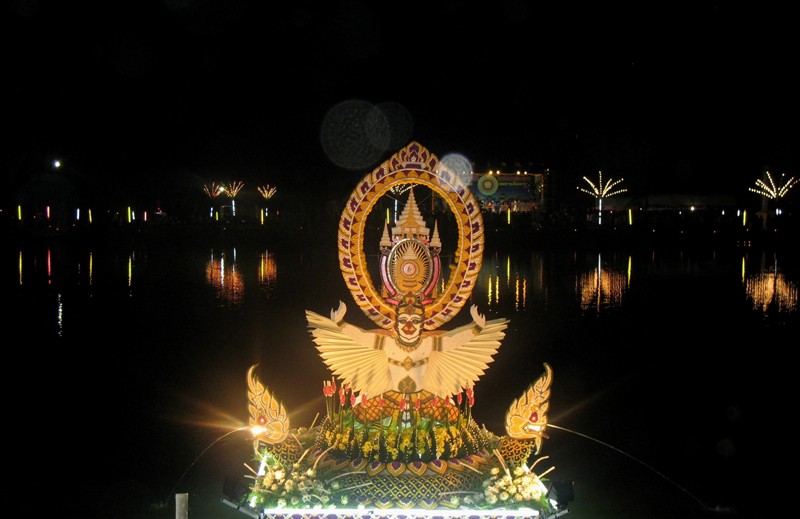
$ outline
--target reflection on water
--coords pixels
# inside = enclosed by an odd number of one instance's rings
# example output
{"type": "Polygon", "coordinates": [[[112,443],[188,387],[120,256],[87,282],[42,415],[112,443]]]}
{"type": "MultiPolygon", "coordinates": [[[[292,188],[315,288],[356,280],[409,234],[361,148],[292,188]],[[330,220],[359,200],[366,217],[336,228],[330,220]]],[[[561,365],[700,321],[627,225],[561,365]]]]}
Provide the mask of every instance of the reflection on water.
{"type": "Polygon", "coordinates": [[[599,313],[602,309],[617,309],[621,307],[624,293],[629,284],[632,261],[632,257],[628,256],[626,275],[603,264],[602,257],[598,252],[596,266],[589,271],[579,273],[576,282],[576,292],[579,296],[581,309],[585,311],[592,310],[599,313]]]}
{"type": "Polygon", "coordinates": [[[268,251],[264,251],[260,256],[258,271],[258,284],[261,291],[271,294],[277,285],[277,262],[275,257],[275,253],[271,253],[268,251]]]}
{"type": "MultiPolygon", "coordinates": [[[[615,445],[681,479],[692,492],[715,493],[716,480],[724,498],[742,466],[752,466],[742,444],[753,434],[745,418],[761,411],[763,397],[751,391],[747,376],[752,370],[752,346],[741,354],[731,350],[730,344],[758,345],[760,355],[786,370],[763,376],[764,394],[784,394],[792,363],[780,357],[795,337],[798,323],[798,256],[743,250],[662,250],[583,252],[547,249],[485,254],[472,300],[488,318],[505,317],[511,320],[503,352],[484,378],[482,388],[503,403],[519,396],[515,378],[552,361],[559,371],[559,416],[556,423],[615,445]],[[673,409],[677,401],[688,429],[678,436],[663,428],[663,409],[673,409]],[[673,445],[687,456],[670,455],[673,445]]],[[[63,405],[53,407],[60,416],[114,424],[123,436],[101,441],[94,435],[66,450],[88,460],[96,448],[105,463],[122,443],[134,454],[114,476],[137,479],[163,478],[168,490],[197,454],[197,429],[171,431],[162,417],[185,412],[184,394],[241,417],[241,368],[268,358],[274,384],[300,408],[320,393],[301,381],[315,373],[327,375],[309,341],[302,309],[329,307],[339,294],[349,297],[335,263],[329,270],[319,253],[269,252],[258,245],[209,249],[202,245],[132,246],[128,243],[102,245],[50,243],[0,247],[0,285],[11,312],[5,312],[7,328],[24,332],[30,363],[41,361],[63,405]],[[167,450],[179,453],[162,465],[159,457],[167,450]],[[124,379],[124,390],[110,394],[97,388],[117,388],[124,379]],[[88,359],[103,355],[103,370],[88,359]],[[114,355],[102,354],[112,344],[114,355]]],[[[557,430],[551,447],[555,456],[569,457],[570,448],[597,454],[575,437],[557,430]]],[[[592,485],[593,458],[580,467],[563,461],[558,472],[592,485]]],[[[492,404],[482,409],[488,424],[503,422],[505,408],[492,404]]],[[[609,453],[611,469],[619,472],[625,468],[609,453]]]]}
{"type": "MultiPolygon", "coordinates": [[[[529,310],[533,302],[548,304],[553,295],[568,296],[572,292],[573,301],[582,313],[597,313],[622,308],[633,278],[647,276],[655,257],[593,253],[583,259],[573,252],[560,254],[535,251],[528,254],[486,254],[472,297],[478,305],[492,310],[521,312],[529,310]]],[[[81,287],[83,294],[91,298],[94,289],[125,284],[127,298],[133,298],[134,289],[141,290],[141,283],[151,282],[152,274],[144,267],[158,256],[154,253],[147,254],[138,250],[73,250],[58,246],[19,247],[8,258],[16,271],[10,279],[6,270],[4,279],[23,288],[34,290],[47,287],[50,292],[41,296],[39,301],[48,303],[51,320],[60,335],[63,331],[64,305],[71,305],[76,299],[62,297],[64,289],[81,287]]],[[[246,252],[240,260],[238,249],[212,251],[205,261],[187,250],[181,260],[169,262],[169,268],[177,271],[184,265],[198,263],[204,270],[206,286],[211,287],[217,300],[232,308],[242,306],[247,284],[256,289],[261,299],[272,299],[277,293],[280,255],[268,250],[246,252]]],[[[793,270],[781,269],[776,255],[763,255],[753,262],[746,251],[732,260],[741,259],[741,285],[744,289],[744,296],[754,312],[766,314],[786,314],[796,312],[798,307],[798,281],[791,278],[793,270]]],[[[670,265],[677,275],[697,273],[698,263],[690,261],[685,264],[670,265]]],[[[657,265],[665,265],[663,256],[657,265]]]]}
{"type": "Polygon", "coordinates": [[[57,296],[57,302],[56,309],[57,307],[56,328],[56,332],[59,337],[63,337],[63,303],[61,294],[59,293],[57,296]]]}
{"type": "MultiPolygon", "coordinates": [[[[77,286],[82,285],[92,286],[94,282],[94,255],[91,251],[79,254],[78,258],[55,247],[47,247],[41,250],[21,248],[17,250],[16,273],[17,286],[43,283],[50,286],[61,287],[73,285],[77,286]],[[73,267],[77,277],[73,278],[71,274],[73,267]],[[85,259],[81,256],[85,255],[85,259]]],[[[127,269],[128,287],[132,284],[134,252],[129,252],[128,257],[128,265],[127,269]]]]}
{"type": "Polygon", "coordinates": [[[235,307],[241,303],[245,290],[245,285],[243,277],[237,267],[237,262],[236,249],[234,248],[229,256],[224,252],[218,255],[212,250],[210,257],[206,265],[206,282],[215,289],[216,295],[219,300],[229,306],[235,307]]]}
{"type": "MultiPolygon", "coordinates": [[[[207,284],[214,288],[216,297],[228,307],[237,307],[242,303],[246,290],[247,278],[252,279],[254,273],[259,291],[269,299],[277,286],[278,269],[275,252],[264,251],[259,253],[256,270],[243,270],[238,259],[237,249],[233,248],[230,253],[224,252],[219,253],[212,251],[205,268],[207,284]]],[[[247,258],[243,263],[247,264],[247,258]]]]}
{"type": "Polygon", "coordinates": [[[798,302],[798,287],[796,282],[789,281],[779,269],[776,255],[774,257],[772,265],[763,265],[761,271],[746,275],[746,256],[742,259],[743,282],[747,298],[752,304],[754,310],[759,311],[765,314],[772,312],[789,313],[796,311],[798,302]]]}
{"type": "MultiPolygon", "coordinates": [[[[532,298],[547,301],[552,288],[549,284],[557,283],[557,274],[546,275],[549,263],[562,264],[561,260],[538,254],[533,254],[529,263],[523,263],[510,255],[502,256],[495,255],[485,258],[476,286],[476,294],[489,308],[500,307],[508,308],[513,305],[515,311],[524,311],[530,304],[532,298]]],[[[601,254],[597,254],[596,261],[587,267],[575,265],[575,298],[582,311],[599,311],[621,308],[623,301],[623,297],[630,283],[633,260],[631,256],[626,256],[624,272],[603,261],[601,254]]]]}
{"type": "Polygon", "coordinates": [[[130,287],[132,286],[133,276],[134,263],[133,258],[134,260],[134,254],[132,253],[128,255],[127,262],[127,286],[130,287]]]}
{"type": "Polygon", "coordinates": [[[525,309],[528,303],[530,275],[537,270],[541,270],[542,261],[536,261],[533,268],[519,266],[512,262],[512,256],[508,255],[504,257],[494,255],[485,259],[476,284],[475,295],[484,301],[489,309],[500,305],[502,300],[503,305],[513,303],[514,311],[521,311],[525,309]]]}

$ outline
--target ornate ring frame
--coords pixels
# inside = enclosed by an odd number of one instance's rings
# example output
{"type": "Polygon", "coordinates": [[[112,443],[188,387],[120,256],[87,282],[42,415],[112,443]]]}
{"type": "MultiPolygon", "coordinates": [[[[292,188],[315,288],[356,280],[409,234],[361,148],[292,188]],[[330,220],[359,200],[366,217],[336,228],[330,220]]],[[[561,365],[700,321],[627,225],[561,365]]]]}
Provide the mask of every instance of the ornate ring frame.
{"type": "Polygon", "coordinates": [[[343,278],[355,301],[364,313],[380,327],[390,329],[395,323],[395,307],[383,299],[368,271],[364,245],[365,226],[369,215],[378,201],[396,185],[415,184],[426,186],[442,197],[455,217],[458,227],[458,244],[455,251],[452,270],[440,295],[427,307],[423,326],[427,330],[434,330],[454,317],[469,299],[481,267],[484,247],[484,231],[480,207],[474,196],[458,175],[417,142],[411,142],[361,180],[348,199],[340,219],[338,233],[338,257],[343,278]]]}

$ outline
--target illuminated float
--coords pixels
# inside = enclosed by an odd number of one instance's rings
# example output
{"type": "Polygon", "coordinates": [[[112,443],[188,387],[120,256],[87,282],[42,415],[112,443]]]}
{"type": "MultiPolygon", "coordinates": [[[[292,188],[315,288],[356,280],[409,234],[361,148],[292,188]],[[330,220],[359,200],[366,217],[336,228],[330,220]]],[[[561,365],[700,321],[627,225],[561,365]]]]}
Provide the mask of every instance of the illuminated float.
{"type": "Polygon", "coordinates": [[[547,425],[552,376],[550,365],[508,408],[505,417],[505,434],[498,436],[473,420],[474,386],[497,352],[509,321],[505,319],[486,320],[472,304],[470,323],[447,331],[438,329],[453,318],[469,300],[482,264],[484,229],[478,203],[459,176],[418,143],[412,142],[360,181],[346,203],[338,227],[338,257],[343,278],[357,305],[378,327],[368,331],[345,321],[346,305],[341,301],[328,317],[306,310],[312,340],[333,377],[321,383],[327,413],[318,425],[292,428],[282,402],[258,378],[255,365],[247,372],[250,424],[253,432],[255,455],[247,504],[260,518],[417,517],[553,517],[567,512],[565,504],[554,501],[547,475],[552,469],[540,453],[547,425]],[[448,265],[443,267],[438,222],[430,229],[422,217],[413,190],[427,189],[441,197],[454,217],[458,238],[448,265]],[[368,217],[383,196],[407,185],[408,199],[395,223],[385,220],[372,266],[365,251],[368,217]]]}

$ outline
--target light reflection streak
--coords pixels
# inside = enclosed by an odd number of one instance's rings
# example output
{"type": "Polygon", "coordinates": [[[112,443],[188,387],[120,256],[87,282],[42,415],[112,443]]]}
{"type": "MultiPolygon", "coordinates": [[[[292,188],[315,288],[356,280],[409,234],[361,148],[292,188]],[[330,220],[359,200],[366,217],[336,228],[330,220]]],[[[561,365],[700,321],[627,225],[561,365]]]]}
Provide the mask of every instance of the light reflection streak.
{"type": "Polygon", "coordinates": [[[499,303],[499,297],[500,285],[499,283],[500,277],[499,275],[495,277],[495,303],[499,303]]]}
{"type": "Polygon", "coordinates": [[[235,307],[241,303],[245,289],[244,280],[237,268],[235,248],[232,253],[232,260],[228,265],[224,252],[217,258],[212,250],[211,256],[206,266],[206,282],[215,289],[217,298],[222,301],[235,307]]]}
{"type": "MultiPolygon", "coordinates": [[[[128,255],[127,270],[127,285],[130,290],[132,285],[133,265],[133,252],[128,255]]],[[[132,297],[132,291],[129,290],[129,297],[132,297]]]]}
{"type": "Polygon", "coordinates": [[[277,280],[277,265],[274,253],[270,253],[269,251],[265,251],[260,258],[258,274],[258,283],[260,288],[264,291],[269,293],[275,288],[277,280]]]}
{"type": "Polygon", "coordinates": [[[628,256],[627,270],[626,275],[626,287],[628,288],[630,287],[630,283],[632,272],[632,256],[628,256]]]}
{"type": "Polygon", "coordinates": [[[62,338],[63,334],[63,304],[60,292],[57,296],[57,317],[56,321],[57,327],[57,335],[62,338]]]}
{"type": "Polygon", "coordinates": [[[18,260],[18,282],[21,287],[23,284],[23,251],[21,250],[19,251],[18,260]]]}
{"type": "MultiPolygon", "coordinates": [[[[780,313],[791,313],[797,310],[798,298],[798,288],[797,283],[788,280],[778,268],[777,257],[775,257],[772,265],[768,268],[764,268],[759,272],[745,277],[743,282],[747,298],[752,304],[753,309],[765,313],[776,311],[780,313]]],[[[743,273],[744,269],[744,257],[743,259],[743,273]]]]}
{"type": "MultiPolygon", "coordinates": [[[[625,275],[610,269],[603,269],[601,254],[598,254],[596,267],[588,273],[583,273],[578,277],[576,290],[580,298],[581,310],[588,310],[593,309],[598,312],[604,309],[611,309],[621,307],[623,295],[629,282],[625,275]]],[[[631,270],[629,257],[628,269],[631,270]]]]}
{"type": "Polygon", "coordinates": [[[513,266],[510,255],[506,257],[505,264],[500,263],[496,257],[484,263],[478,282],[476,286],[480,288],[479,292],[483,292],[483,287],[485,286],[487,302],[489,308],[499,304],[501,296],[501,287],[509,291],[508,297],[512,297],[515,311],[526,309],[529,289],[528,273],[513,266]]]}

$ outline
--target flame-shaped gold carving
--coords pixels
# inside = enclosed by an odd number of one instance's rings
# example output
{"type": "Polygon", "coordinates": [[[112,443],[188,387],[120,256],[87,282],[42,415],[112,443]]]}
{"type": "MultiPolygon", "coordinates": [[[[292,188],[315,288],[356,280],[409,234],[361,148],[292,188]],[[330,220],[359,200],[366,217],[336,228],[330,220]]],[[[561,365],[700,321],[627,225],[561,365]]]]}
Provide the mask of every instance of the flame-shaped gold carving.
{"type": "Polygon", "coordinates": [[[254,428],[260,428],[256,438],[270,444],[276,444],[285,440],[289,433],[289,422],[286,410],[283,405],[261,382],[255,374],[256,363],[248,371],[248,395],[249,425],[254,428]]]}
{"type": "Polygon", "coordinates": [[[526,440],[535,439],[537,452],[540,449],[547,423],[547,413],[549,409],[549,403],[552,381],[552,368],[545,362],[545,372],[517,399],[510,406],[505,419],[505,425],[508,436],[515,439],[526,440]]]}

